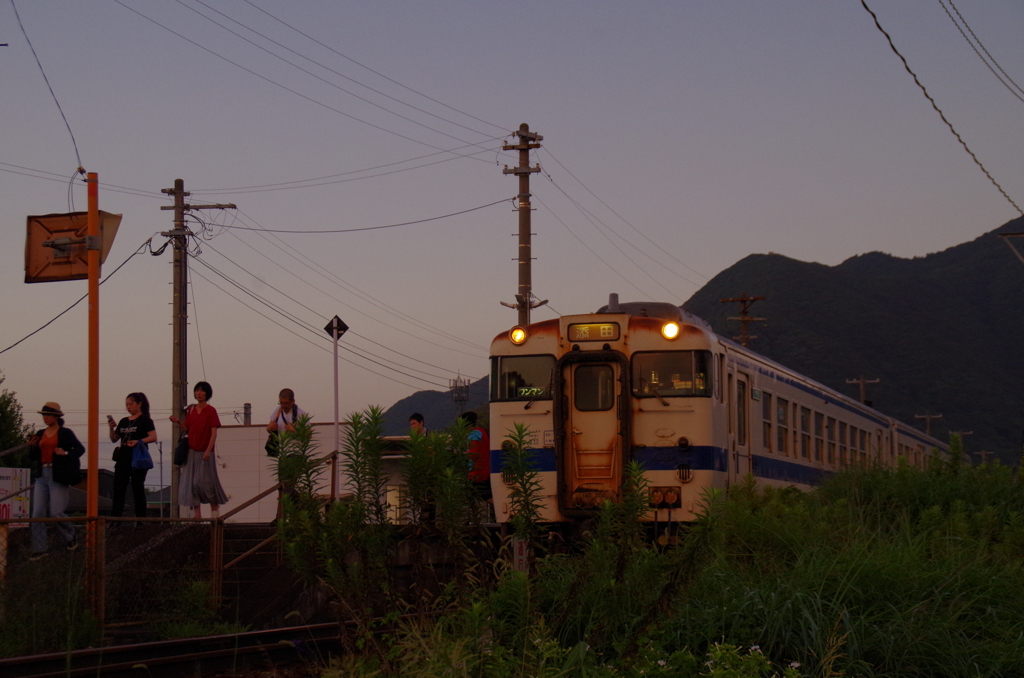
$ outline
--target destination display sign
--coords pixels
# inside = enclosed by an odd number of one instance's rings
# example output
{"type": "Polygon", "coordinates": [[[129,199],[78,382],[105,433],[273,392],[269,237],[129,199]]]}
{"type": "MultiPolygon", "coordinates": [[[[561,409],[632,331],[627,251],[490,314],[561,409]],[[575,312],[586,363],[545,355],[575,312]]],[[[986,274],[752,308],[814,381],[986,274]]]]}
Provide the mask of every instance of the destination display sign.
{"type": "Polygon", "coordinates": [[[568,340],[572,342],[595,341],[614,341],[619,339],[620,335],[620,328],[618,323],[579,323],[568,325],[568,340]]]}

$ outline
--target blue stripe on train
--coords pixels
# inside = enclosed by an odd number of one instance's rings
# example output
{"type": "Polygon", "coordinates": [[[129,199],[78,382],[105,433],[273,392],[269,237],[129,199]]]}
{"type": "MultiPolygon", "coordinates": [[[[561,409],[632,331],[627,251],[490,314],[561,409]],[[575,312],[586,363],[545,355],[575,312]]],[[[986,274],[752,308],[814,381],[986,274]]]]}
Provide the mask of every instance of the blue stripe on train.
{"type": "MultiPolygon", "coordinates": [[[[684,451],[674,447],[637,447],[633,449],[633,458],[641,463],[647,470],[674,470],[681,464],[686,464],[693,470],[707,470],[725,472],[727,468],[728,452],[723,448],[712,446],[694,446],[684,451]]],[[[753,470],[755,477],[794,484],[817,485],[831,475],[829,471],[789,460],[757,455],[753,456],[753,470]]],[[[554,450],[550,448],[531,448],[529,452],[534,469],[540,472],[556,472],[557,464],[554,450]]],[[[491,451],[491,470],[498,473],[504,464],[504,452],[500,449],[491,451]]]]}

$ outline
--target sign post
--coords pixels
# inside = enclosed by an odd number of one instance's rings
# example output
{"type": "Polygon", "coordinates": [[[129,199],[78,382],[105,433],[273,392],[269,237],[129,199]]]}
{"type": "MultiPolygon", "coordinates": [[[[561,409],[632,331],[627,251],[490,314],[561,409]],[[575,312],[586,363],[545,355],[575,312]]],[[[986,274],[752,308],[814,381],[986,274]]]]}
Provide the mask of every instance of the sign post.
{"type": "Polygon", "coordinates": [[[27,217],[25,283],[88,279],[88,423],[86,516],[92,520],[87,521],[87,584],[93,600],[94,612],[102,625],[103,605],[98,570],[100,555],[98,551],[98,479],[99,415],[99,285],[100,267],[111,247],[122,217],[102,212],[98,209],[98,173],[91,172],[86,175],[88,212],[27,217]]]}
{"type": "Polygon", "coordinates": [[[337,463],[336,465],[337,455],[340,451],[340,430],[339,397],[338,352],[339,339],[349,328],[336,314],[325,327],[325,331],[332,337],[334,346],[333,357],[334,389],[334,443],[335,461],[332,465],[331,498],[333,503],[337,498],[337,463]]]}

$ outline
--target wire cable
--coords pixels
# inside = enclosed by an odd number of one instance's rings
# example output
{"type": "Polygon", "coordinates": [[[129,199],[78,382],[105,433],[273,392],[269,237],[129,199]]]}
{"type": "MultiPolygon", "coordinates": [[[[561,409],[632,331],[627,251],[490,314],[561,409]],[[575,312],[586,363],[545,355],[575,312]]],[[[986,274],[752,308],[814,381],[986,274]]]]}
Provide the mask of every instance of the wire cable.
{"type": "Polygon", "coordinates": [[[954,18],[945,4],[944,0],[937,0],[947,15],[954,24],[962,36],[972,49],[1004,87],[1006,87],[1014,97],[1023,102],[1024,98],[1018,92],[1024,92],[991,55],[966,21],[952,0],[947,0],[959,19],[954,18]],[[973,41],[963,31],[964,26],[969,31],[973,41]],[[985,56],[980,53],[978,47],[984,52],[985,56]],[[999,74],[992,66],[998,67],[999,74]]]}
{"type": "Polygon", "coordinates": [[[877,28],[886,38],[893,52],[899,57],[908,73],[912,76],[915,82],[943,121],[962,146],[990,181],[1016,210],[1020,214],[1024,217],[1024,212],[1013,200],[993,177],[967,145],[960,135],[946,118],[944,114],[910,67],[907,61],[895,46],[891,37],[882,27],[877,16],[868,6],[865,0],[861,0],[861,4],[872,17],[877,28]]]}
{"type": "MultiPolygon", "coordinates": [[[[515,198],[507,198],[480,206],[444,215],[418,220],[387,225],[346,229],[316,230],[261,229],[265,232],[274,233],[303,234],[326,234],[360,232],[394,228],[404,226],[426,223],[473,212],[507,202],[514,202],[515,198]]],[[[240,230],[258,230],[243,226],[222,225],[222,228],[240,230]]]]}
{"type": "MultiPolygon", "coordinates": [[[[316,61],[257,31],[200,0],[193,0],[201,5],[260,37],[289,52],[338,76],[398,103],[435,118],[487,138],[488,134],[434,114],[367,86],[321,63],[316,61]]],[[[229,33],[322,82],[379,109],[434,132],[461,141],[466,141],[395,112],[368,99],[335,84],[289,61],[221,24],[184,3],[183,0],[176,0],[179,4],[196,13],[229,33]]]]}
{"type": "MultiPolygon", "coordinates": [[[[461,344],[478,352],[482,351],[481,347],[458,336],[419,320],[367,293],[338,276],[333,270],[320,264],[307,255],[296,256],[302,254],[286,240],[273,233],[263,235],[264,227],[242,210],[238,210],[242,217],[258,227],[251,230],[269,243],[269,238],[273,238],[279,251],[313,273],[338,286],[369,304],[397,318],[433,335],[445,337],[453,342],[461,344]]],[[[368,314],[341,300],[337,300],[346,307],[362,313],[367,317],[392,329],[400,330],[368,314]]],[[[465,355],[474,355],[450,346],[439,344],[428,339],[419,339],[436,346],[465,355]]],[[[482,355],[486,358],[487,352],[483,351],[482,355]]]]}
{"type": "MultiPolygon", "coordinates": [[[[73,304],[36,330],[27,335],[20,340],[0,351],[0,354],[5,353],[39,332],[70,311],[89,296],[88,293],[77,300],[73,304]]],[[[150,245],[152,238],[150,238],[132,254],[119,265],[116,269],[106,276],[98,283],[101,285],[107,281],[135,256],[143,251],[146,247],[150,245]]]]}
{"type": "Polygon", "coordinates": [[[494,127],[503,130],[503,126],[492,123],[453,107],[407,86],[400,82],[391,78],[340,52],[289,24],[276,16],[254,4],[251,0],[242,0],[249,5],[290,29],[348,61],[396,85],[443,107],[466,116],[477,121],[494,127]]]}
{"type": "Polygon", "coordinates": [[[19,26],[25,38],[52,96],[65,123],[72,141],[80,173],[84,172],[77,144],[69,123],[55,94],[52,87],[49,82],[44,70],[24,27],[19,14],[14,0],[10,0],[19,26]]]}
{"type": "Polygon", "coordinates": [[[295,90],[236,62],[190,39],[135,9],[127,5],[121,0],[112,0],[117,4],[204,51],[264,81],[291,93],[309,102],[327,109],[345,117],[378,130],[398,137],[414,143],[438,150],[444,150],[437,146],[394,131],[347,113],[295,90]]]}
{"type": "MultiPolygon", "coordinates": [[[[203,380],[208,381],[205,369],[205,361],[202,347],[197,308],[197,296],[193,291],[192,298],[192,315],[195,319],[195,323],[196,335],[199,348],[201,366],[203,373],[203,380]]],[[[191,285],[191,265],[189,256],[184,258],[186,266],[186,274],[188,277],[189,285],[191,285]]]]}

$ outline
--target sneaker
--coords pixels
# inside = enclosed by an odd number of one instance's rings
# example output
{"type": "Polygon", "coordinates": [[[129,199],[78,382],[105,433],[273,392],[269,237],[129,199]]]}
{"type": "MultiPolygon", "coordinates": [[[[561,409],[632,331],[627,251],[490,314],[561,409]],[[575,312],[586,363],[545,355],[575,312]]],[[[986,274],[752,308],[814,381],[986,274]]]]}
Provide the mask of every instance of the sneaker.
{"type": "Polygon", "coordinates": [[[32,554],[28,559],[33,562],[38,561],[44,558],[49,554],[46,550],[41,552],[37,552],[32,554]]]}
{"type": "Polygon", "coordinates": [[[73,538],[67,545],[67,551],[76,551],[79,545],[77,538],[73,538]]]}

